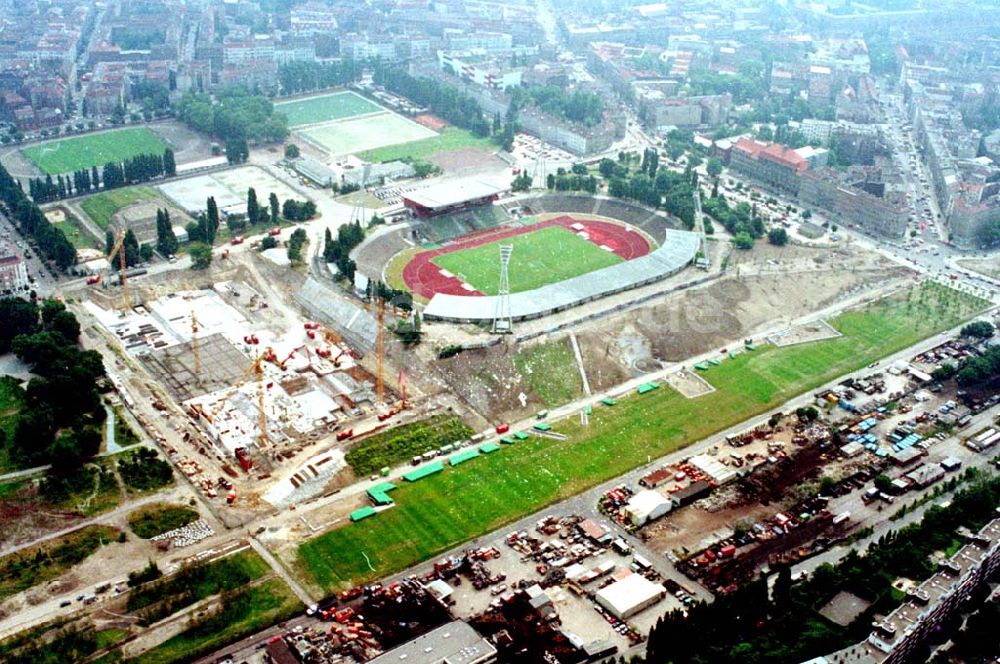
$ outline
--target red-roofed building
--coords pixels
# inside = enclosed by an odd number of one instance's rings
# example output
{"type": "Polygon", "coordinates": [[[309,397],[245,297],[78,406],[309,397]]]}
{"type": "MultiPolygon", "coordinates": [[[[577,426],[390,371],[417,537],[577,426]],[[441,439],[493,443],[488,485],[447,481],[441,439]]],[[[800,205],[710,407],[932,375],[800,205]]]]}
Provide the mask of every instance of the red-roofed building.
{"type": "Polygon", "coordinates": [[[809,169],[809,161],[793,149],[776,143],[765,143],[741,137],[732,147],[730,157],[730,164],[733,169],[752,177],[766,185],[795,194],[797,194],[799,187],[799,177],[809,169]]]}

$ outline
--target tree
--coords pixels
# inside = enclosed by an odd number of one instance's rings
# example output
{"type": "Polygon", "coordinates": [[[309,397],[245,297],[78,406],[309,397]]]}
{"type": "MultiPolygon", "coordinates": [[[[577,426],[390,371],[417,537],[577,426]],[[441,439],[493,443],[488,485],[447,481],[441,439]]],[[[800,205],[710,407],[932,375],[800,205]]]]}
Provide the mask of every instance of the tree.
{"type": "Polygon", "coordinates": [[[784,246],[788,240],[788,235],[786,230],[781,227],[776,227],[769,230],[767,234],[767,238],[769,243],[776,246],[784,246]]]}
{"type": "Polygon", "coordinates": [[[514,192],[525,192],[530,190],[532,184],[533,178],[523,171],[522,173],[514,178],[511,184],[511,190],[514,192]]]}
{"type": "Polygon", "coordinates": [[[268,235],[263,238],[259,246],[261,252],[263,251],[277,247],[278,243],[277,239],[273,236],[268,235]]]}
{"type": "Polygon", "coordinates": [[[208,232],[206,239],[209,244],[214,243],[220,223],[219,213],[217,204],[213,196],[208,196],[206,204],[206,215],[208,232]]]}
{"type": "Polygon", "coordinates": [[[243,163],[249,158],[249,147],[245,138],[234,138],[226,141],[225,147],[225,151],[228,163],[233,164],[238,164],[243,163]]]}
{"type": "Polygon", "coordinates": [[[16,297],[5,297],[0,299],[0,320],[4,321],[0,328],[0,353],[10,352],[12,340],[19,335],[29,335],[35,333],[39,328],[38,318],[39,314],[37,306],[33,303],[16,297]]]}
{"type": "Polygon", "coordinates": [[[260,220],[260,208],[256,192],[254,188],[250,187],[247,192],[247,218],[250,225],[256,225],[260,220]]]}
{"type": "Polygon", "coordinates": [[[556,177],[553,173],[548,173],[546,179],[546,183],[547,189],[551,190],[555,189],[556,177]]]}
{"type": "Polygon", "coordinates": [[[301,153],[299,148],[295,143],[290,143],[285,146],[284,151],[284,155],[286,159],[296,159],[300,157],[301,153]]]}
{"type": "Polygon", "coordinates": [[[212,258],[212,251],[211,247],[203,242],[193,242],[189,247],[189,252],[192,257],[192,269],[205,269],[211,264],[212,258]]]}
{"type": "Polygon", "coordinates": [[[747,231],[740,231],[734,238],[734,245],[737,249],[748,250],[752,248],[754,243],[753,237],[747,231]]]}
{"type": "Polygon", "coordinates": [[[145,243],[140,245],[139,250],[140,257],[143,262],[148,262],[152,259],[154,252],[153,246],[149,243],[145,243]]]}
{"type": "Polygon", "coordinates": [[[163,256],[168,257],[176,254],[179,244],[171,224],[168,210],[158,208],[156,215],[156,227],[157,233],[156,248],[163,256]]]}
{"type": "Polygon", "coordinates": [[[288,242],[287,254],[290,262],[297,263],[302,261],[302,255],[301,250],[307,239],[306,231],[302,228],[297,228],[292,234],[288,242]]]}
{"type": "Polygon", "coordinates": [[[960,334],[964,337],[970,337],[984,339],[992,337],[995,332],[995,328],[990,322],[983,320],[977,320],[966,325],[962,328],[960,334]]]}
{"type": "Polygon", "coordinates": [[[176,165],[175,156],[173,150],[168,147],[164,152],[162,159],[164,175],[171,176],[176,175],[176,165]]]}
{"type": "Polygon", "coordinates": [[[887,474],[882,473],[875,477],[874,482],[875,488],[884,493],[889,493],[892,489],[892,481],[887,474]]]}
{"type": "Polygon", "coordinates": [[[711,157],[707,160],[706,169],[708,175],[713,178],[717,178],[723,171],[723,164],[717,157],[711,157]]]}
{"type": "Polygon", "coordinates": [[[271,192],[269,197],[270,217],[270,223],[276,227],[279,223],[279,214],[280,210],[279,205],[279,200],[275,192],[271,192]]]}
{"type": "Polygon", "coordinates": [[[125,257],[126,266],[130,267],[136,265],[140,262],[140,257],[138,241],[133,231],[130,227],[125,234],[123,245],[125,257]]]}

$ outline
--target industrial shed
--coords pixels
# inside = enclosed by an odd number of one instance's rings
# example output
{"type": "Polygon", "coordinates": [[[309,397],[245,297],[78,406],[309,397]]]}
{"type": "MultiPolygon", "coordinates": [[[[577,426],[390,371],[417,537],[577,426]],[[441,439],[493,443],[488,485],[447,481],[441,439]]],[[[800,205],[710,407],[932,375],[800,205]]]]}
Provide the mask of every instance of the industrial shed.
{"type": "Polygon", "coordinates": [[[688,463],[699,470],[707,476],[717,485],[722,485],[737,478],[736,471],[724,465],[714,458],[707,455],[697,455],[689,459],[688,463]]]}
{"type": "Polygon", "coordinates": [[[633,526],[639,527],[657,519],[669,512],[673,505],[672,501],[656,491],[650,490],[645,490],[637,493],[629,500],[624,509],[633,526]]]}
{"type": "Polygon", "coordinates": [[[666,591],[663,585],[654,583],[639,574],[634,573],[603,588],[596,593],[595,598],[598,603],[617,618],[624,620],[659,602],[665,596],[666,591]]]}

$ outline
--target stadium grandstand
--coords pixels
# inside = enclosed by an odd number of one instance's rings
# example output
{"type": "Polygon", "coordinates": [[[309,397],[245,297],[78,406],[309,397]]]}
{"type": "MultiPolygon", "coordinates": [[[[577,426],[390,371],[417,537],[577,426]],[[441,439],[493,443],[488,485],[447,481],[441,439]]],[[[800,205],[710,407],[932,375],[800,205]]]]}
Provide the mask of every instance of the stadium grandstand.
{"type": "MultiPolygon", "coordinates": [[[[509,295],[511,318],[516,321],[540,318],[587,302],[659,281],[677,273],[693,261],[700,247],[700,235],[689,231],[665,230],[663,244],[656,250],[641,257],[594,271],[556,283],[509,295]]],[[[492,321],[497,312],[498,296],[467,296],[436,293],[424,311],[424,317],[429,320],[438,320],[463,323],[474,323],[492,321]]]]}
{"type": "Polygon", "coordinates": [[[402,194],[403,205],[415,216],[421,218],[430,218],[490,204],[497,200],[500,194],[506,191],[506,187],[496,185],[479,179],[467,178],[443,182],[418,190],[402,194]]]}

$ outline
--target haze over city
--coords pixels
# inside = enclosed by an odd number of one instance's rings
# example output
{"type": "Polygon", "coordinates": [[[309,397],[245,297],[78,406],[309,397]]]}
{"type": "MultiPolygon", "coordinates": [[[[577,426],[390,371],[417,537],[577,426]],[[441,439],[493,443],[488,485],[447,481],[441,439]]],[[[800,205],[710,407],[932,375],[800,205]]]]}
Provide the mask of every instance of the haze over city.
{"type": "Polygon", "coordinates": [[[1000,9],[996,0],[765,1],[489,0],[0,0],[0,661],[16,664],[522,664],[987,664],[1000,661],[1000,9]]]}

